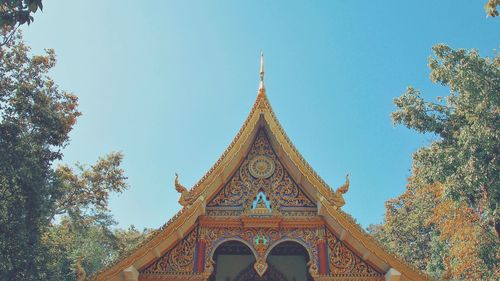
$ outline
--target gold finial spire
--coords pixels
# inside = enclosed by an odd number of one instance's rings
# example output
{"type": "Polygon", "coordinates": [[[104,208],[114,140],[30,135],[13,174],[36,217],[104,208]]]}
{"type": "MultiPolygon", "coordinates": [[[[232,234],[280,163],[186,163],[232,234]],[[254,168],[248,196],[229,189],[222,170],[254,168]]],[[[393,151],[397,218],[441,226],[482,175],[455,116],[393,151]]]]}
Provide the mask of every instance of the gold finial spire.
{"type": "Polygon", "coordinates": [[[260,79],[259,92],[264,91],[265,91],[264,80],[264,55],[262,50],[261,52],[260,69],[260,79]]]}

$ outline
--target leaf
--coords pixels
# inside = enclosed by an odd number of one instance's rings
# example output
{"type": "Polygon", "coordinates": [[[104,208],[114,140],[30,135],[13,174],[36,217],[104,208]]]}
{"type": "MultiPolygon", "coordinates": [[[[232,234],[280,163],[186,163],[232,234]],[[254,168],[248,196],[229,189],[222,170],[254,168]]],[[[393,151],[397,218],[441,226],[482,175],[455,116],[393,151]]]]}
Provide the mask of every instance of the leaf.
{"type": "Polygon", "coordinates": [[[38,8],[38,4],[36,2],[32,2],[29,6],[29,11],[33,13],[35,13],[36,12],[38,8]]]}

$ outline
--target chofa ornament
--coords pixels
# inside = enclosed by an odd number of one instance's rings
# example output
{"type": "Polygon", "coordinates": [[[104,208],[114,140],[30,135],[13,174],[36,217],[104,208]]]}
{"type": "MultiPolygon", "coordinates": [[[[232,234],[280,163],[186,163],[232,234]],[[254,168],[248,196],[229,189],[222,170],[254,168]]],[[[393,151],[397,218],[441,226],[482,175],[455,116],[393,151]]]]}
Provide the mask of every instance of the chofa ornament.
{"type": "Polygon", "coordinates": [[[344,194],[349,190],[350,182],[349,178],[349,174],[346,174],[345,181],[345,183],[336,190],[330,189],[328,194],[326,194],[326,199],[332,204],[340,208],[341,207],[345,205],[345,201],[343,197],[344,194]]]}
{"type": "Polygon", "coordinates": [[[183,206],[184,207],[192,204],[196,199],[185,186],[181,185],[178,180],[178,175],[179,174],[175,173],[175,179],[174,183],[176,191],[180,193],[181,195],[179,199],[179,204],[183,206]]]}

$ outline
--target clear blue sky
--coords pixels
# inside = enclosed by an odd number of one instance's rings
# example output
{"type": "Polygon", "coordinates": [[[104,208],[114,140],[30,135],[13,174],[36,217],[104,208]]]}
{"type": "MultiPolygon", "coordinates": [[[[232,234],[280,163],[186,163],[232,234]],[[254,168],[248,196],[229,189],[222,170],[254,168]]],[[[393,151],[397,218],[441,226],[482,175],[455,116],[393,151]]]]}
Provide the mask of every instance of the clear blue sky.
{"type": "Polygon", "coordinates": [[[477,48],[481,54],[491,56],[500,43],[500,19],[486,18],[483,6],[487,0],[365,1],[310,1],[67,1],[45,0],[43,13],[36,14],[34,23],[25,29],[25,39],[37,54],[45,48],[55,48],[59,63],[51,74],[61,88],[79,95],[82,115],[71,135],[71,143],[65,151],[64,163],[93,163],[98,157],[112,151],[121,151],[125,154],[124,165],[131,189],[111,199],[111,209],[120,226],[159,227],[179,210],[178,196],[173,187],[174,171],[180,173],[180,179],[187,186],[193,185],[213,164],[231,141],[249,112],[257,93],[260,49],[264,49],[266,61],[266,85],[269,98],[280,121],[297,148],[321,176],[332,186],[343,184],[345,172],[351,173],[351,186],[344,209],[365,226],[382,221],[385,201],[403,192],[410,168],[412,152],[430,141],[430,137],[419,135],[405,128],[392,126],[390,114],[395,108],[392,102],[409,84],[419,88],[428,99],[446,93],[446,88],[430,84],[427,60],[433,44],[446,43],[455,48],[477,48]]]}

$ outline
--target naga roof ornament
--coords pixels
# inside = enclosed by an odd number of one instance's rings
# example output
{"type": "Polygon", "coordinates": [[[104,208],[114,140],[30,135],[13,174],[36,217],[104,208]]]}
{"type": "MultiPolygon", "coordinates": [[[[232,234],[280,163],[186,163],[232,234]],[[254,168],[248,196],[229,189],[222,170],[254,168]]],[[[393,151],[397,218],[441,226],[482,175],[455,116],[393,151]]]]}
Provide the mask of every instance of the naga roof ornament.
{"type": "Polygon", "coordinates": [[[192,196],[190,192],[186,187],[179,183],[178,179],[178,175],[179,174],[175,173],[175,179],[174,183],[176,191],[180,193],[181,195],[178,202],[181,205],[184,207],[192,204],[196,199],[194,196],[192,196]]]}
{"type": "Polygon", "coordinates": [[[349,174],[346,174],[345,181],[345,183],[341,186],[335,190],[332,187],[328,188],[328,192],[321,194],[318,189],[318,194],[316,195],[320,198],[323,198],[331,204],[337,208],[340,208],[344,206],[346,202],[345,201],[343,197],[343,196],[349,189],[350,182],[349,178],[349,174]]]}

